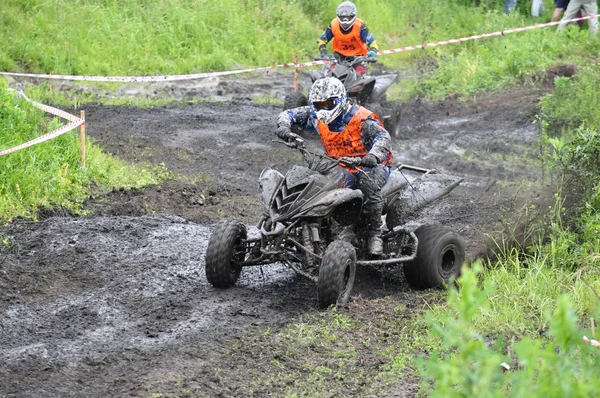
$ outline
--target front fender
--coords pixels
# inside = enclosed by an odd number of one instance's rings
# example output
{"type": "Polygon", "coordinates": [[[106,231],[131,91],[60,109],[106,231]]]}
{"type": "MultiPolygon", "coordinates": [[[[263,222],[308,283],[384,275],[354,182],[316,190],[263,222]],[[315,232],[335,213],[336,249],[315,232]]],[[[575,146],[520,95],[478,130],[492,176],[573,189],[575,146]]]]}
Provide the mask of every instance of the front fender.
{"type": "Polygon", "coordinates": [[[358,206],[359,211],[356,215],[360,214],[360,208],[362,205],[363,195],[361,191],[357,189],[343,188],[332,191],[325,192],[317,196],[303,207],[293,218],[312,217],[323,217],[327,216],[339,206],[346,203],[350,204],[351,207],[358,206]]]}
{"type": "Polygon", "coordinates": [[[261,200],[265,208],[268,208],[274,193],[280,185],[284,179],[284,177],[282,173],[269,167],[263,169],[259,178],[259,189],[261,193],[261,200]]]}

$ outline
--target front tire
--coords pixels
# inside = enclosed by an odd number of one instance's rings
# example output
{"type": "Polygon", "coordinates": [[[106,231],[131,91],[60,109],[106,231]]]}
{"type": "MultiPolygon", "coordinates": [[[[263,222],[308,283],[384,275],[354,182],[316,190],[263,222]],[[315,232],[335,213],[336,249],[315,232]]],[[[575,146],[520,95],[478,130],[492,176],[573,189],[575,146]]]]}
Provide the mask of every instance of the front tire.
{"type": "Polygon", "coordinates": [[[415,260],[404,265],[404,274],[409,284],[413,287],[419,289],[425,289],[449,284],[451,280],[459,275],[461,267],[465,260],[465,249],[463,239],[455,232],[447,227],[435,225],[424,225],[416,229],[415,234],[418,240],[417,253],[415,260]]]}
{"type": "Polygon", "coordinates": [[[247,233],[246,226],[241,222],[234,220],[222,220],[215,226],[208,244],[205,259],[205,271],[207,280],[215,287],[226,288],[234,285],[239,278],[242,267],[238,264],[243,261],[246,255],[244,242],[247,237],[247,233]]]}
{"type": "Polygon", "coordinates": [[[344,305],[348,303],[353,286],[356,274],[356,254],[354,246],[347,242],[338,240],[331,243],[327,248],[323,257],[319,271],[319,276],[317,286],[318,300],[320,308],[326,308],[333,304],[344,305]]]}

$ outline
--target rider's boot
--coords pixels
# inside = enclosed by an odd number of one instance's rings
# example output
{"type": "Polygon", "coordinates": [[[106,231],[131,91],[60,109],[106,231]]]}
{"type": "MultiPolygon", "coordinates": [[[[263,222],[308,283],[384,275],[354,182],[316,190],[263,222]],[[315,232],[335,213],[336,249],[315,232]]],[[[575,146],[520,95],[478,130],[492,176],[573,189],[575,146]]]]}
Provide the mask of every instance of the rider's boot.
{"type": "Polygon", "coordinates": [[[376,234],[372,232],[370,236],[369,234],[368,245],[368,249],[370,254],[374,256],[379,256],[383,254],[383,241],[381,237],[381,233],[380,232],[376,234]]]}
{"type": "Polygon", "coordinates": [[[367,227],[368,245],[368,250],[371,255],[375,256],[379,256],[383,254],[383,241],[381,237],[382,234],[381,229],[382,224],[381,219],[381,213],[378,212],[370,214],[366,214],[367,227]]]}

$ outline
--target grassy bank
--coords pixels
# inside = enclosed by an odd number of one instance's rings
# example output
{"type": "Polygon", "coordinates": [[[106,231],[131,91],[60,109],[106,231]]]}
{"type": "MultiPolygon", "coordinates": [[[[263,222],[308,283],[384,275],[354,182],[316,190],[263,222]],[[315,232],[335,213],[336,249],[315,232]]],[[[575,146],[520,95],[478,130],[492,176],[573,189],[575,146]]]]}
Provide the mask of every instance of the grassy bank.
{"type": "MultiPolygon", "coordinates": [[[[169,173],[157,167],[129,166],[122,161],[103,152],[100,148],[86,143],[86,155],[88,167],[81,168],[81,156],[78,129],[43,143],[0,157],[0,225],[16,217],[36,218],[40,209],[61,207],[77,213],[81,211],[80,203],[92,193],[101,193],[116,187],[135,187],[159,182],[169,173]]],[[[61,126],[63,122],[57,118],[49,119],[45,113],[8,90],[4,81],[0,79],[0,141],[4,150],[13,147],[36,138],[61,126]]]]}

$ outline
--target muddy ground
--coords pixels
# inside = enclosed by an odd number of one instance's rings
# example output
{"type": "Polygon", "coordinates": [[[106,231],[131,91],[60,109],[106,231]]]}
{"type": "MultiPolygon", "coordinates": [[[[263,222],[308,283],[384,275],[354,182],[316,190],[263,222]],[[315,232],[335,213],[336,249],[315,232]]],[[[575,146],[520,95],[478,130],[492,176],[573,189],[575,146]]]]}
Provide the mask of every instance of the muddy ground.
{"type": "MultiPolygon", "coordinates": [[[[257,385],[255,372],[269,372],[273,358],[270,347],[262,347],[260,353],[239,343],[268,329],[276,332],[302,315],[318,313],[315,286],[280,265],[246,270],[236,288],[221,290],[210,287],[204,276],[204,254],[213,223],[222,218],[236,218],[253,225],[261,212],[256,179],[265,165],[285,170],[300,159],[299,153],[271,142],[279,105],[257,104],[256,97],[270,95],[281,99],[293,86],[290,74],[266,74],[248,79],[238,78],[147,88],[131,85],[120,89],[120,95],[158,95],[167,92],[178,98],[204,98],[212,101],[148,109],[85,105],[88,135],[108,152],[131,162],[163,163],[170,171],[196,180],[175,179],[158,186],[112,193],[89,199],[85,205],[92,215],[77,218],[59,210],[43,214],[39,222],[18,220],[0,230],[9,243],[0,248],[0,397],[227,396],[282,396],[294,390],[292,385],[257,385]]],[[[464,182],[422,214],[417,223],[438,223],[450,226],[465,238],[469,260],[488,255],[503,238],[523,234],[522,205],[551,198],[543,189],[542,165],[537,162],[539,127],[533,123],[539,99],[548,89],[518,89],[465,101],[455,97],[433,103],[416,100],[403,104],[401,137],[394,138],[395,160],[464,177],[464,182]]],[[[408,318],[423,307],[423,293],[409,290],[399,271],[388,276],[361,270],[354,291],[355,299],[345,311],[354,317],[368,316],[372,300],[384,297],[403,304],[408,318]]],[[[417,389],[414,378],[399,379],[391,388],[380,391],[379,396],[415,396],[417,389]]],[[[342,384],[339,391],[329,391],[331,396],[360,396],[356,389],[342,384]]],[[[367,356],[363,366],[366,374],[381,366],[380,359],[371,361],[367,356]]],[[[308,143],[317,149],[319,142],[312,138],[308,143]]]]}

